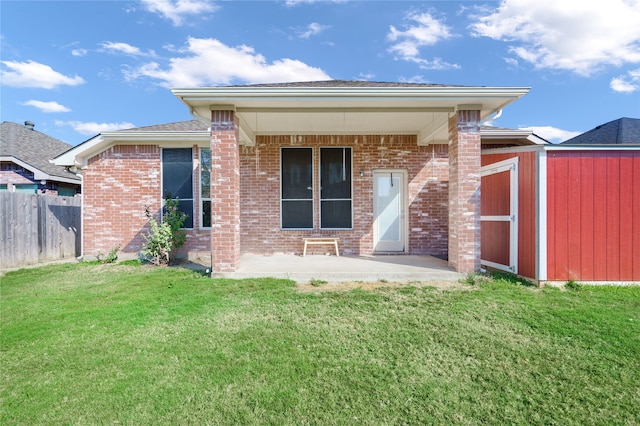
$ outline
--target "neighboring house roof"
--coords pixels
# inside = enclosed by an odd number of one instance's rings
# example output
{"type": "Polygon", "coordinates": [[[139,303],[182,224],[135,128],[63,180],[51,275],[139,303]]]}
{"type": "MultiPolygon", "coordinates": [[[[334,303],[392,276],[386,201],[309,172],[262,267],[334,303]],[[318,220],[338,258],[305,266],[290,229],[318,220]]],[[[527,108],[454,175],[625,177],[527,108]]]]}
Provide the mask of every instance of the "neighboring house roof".
{"type": "Polygon", "coordinates": [[[1,122],[0,127],[0,158],[4,161],[11,161],[34,173],[34,180],[52,180],[79,184],[81,180],[76,174],[59,165],[55,165],[50,162],[53,158],[69,149],[71,145],[26,126],[11,122],[1,122]]]}
{"type": "Polygon", "coordinates": [[[586,132],[564,142],[561,144],[574,145],[640,145],[640,119],[624,117],[598,126],[586,132]]]}

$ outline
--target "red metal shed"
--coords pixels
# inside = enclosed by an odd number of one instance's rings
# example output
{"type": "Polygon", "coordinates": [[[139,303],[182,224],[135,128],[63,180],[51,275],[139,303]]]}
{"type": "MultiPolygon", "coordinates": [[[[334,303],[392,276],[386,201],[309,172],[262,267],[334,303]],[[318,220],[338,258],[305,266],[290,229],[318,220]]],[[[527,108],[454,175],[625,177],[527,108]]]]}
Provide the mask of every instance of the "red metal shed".
{"type": "Polygon", "coordinates": [[[481,235],[482,262],[487,266],[506,270],[537,281],[548,282],[573,280],[583,282],[640,282],[640,145],[547,145],[486,150],[482,152],[481,235]]]}

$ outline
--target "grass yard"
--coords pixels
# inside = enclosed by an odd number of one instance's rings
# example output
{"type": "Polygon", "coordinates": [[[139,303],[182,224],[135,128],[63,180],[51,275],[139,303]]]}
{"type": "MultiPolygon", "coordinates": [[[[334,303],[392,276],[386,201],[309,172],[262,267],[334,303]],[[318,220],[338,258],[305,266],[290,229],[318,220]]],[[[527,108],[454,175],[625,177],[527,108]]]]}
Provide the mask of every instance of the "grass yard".
{"type": "Polygon", "coordinates": [[[640,287],[575,287],[565,290],[528,287],[503,279],[448,290],[421,285],[363,290],[331,291],[301,291],[289,280],[212,280],[187,270],[120,265],[67,264],[12,272],[0,278],[1,328],[0,423],[4,425],[172,424],[464,424],[640,424],[640,287]]]}

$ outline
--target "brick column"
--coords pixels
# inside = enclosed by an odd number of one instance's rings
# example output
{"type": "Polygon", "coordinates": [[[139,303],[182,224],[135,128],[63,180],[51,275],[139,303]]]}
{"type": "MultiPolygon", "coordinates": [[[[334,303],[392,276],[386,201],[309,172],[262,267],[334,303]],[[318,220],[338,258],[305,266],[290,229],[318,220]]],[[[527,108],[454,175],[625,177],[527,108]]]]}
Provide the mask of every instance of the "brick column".
{"type": "Polygon", "coordinates": [[[211,133],[211,153],[212,157],[211,176],[212,220],[211,241],[212,272],[234,272],[238,266],[240,258],[240,196],[238,120],[233,110],[216,110],[212,112],[211,133]]]}
{"type": "Polygon", "coordinates": [[[480,190],[481,144],[479,124],[480,116],[480,111],[462,109],[449,119],[449,236],[448,251],[449,265],[459,272],[467,273],[480,270],[480,190]]]}

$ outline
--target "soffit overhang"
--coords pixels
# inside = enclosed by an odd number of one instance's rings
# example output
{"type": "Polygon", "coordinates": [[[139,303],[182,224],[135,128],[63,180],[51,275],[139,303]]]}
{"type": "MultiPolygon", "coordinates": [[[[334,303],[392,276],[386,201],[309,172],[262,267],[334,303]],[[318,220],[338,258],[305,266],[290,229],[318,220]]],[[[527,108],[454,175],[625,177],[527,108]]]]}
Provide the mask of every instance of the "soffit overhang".
{"type": "Polygon", "coordinates": [[[241,141],[246,144],[254,144],[256,135],[355,134],[417,134],[419,144],[448,143],[448,118],[460,109],[478,109],[483,120],[529,92],[529,87],[468,87],[446,86],[356,87],[277,87],[227,86],[201,88],[177,88],[171,90],[189,109],[194,116],[210,119],[212,109],[233,109],[239,118],[241,141]]]}

